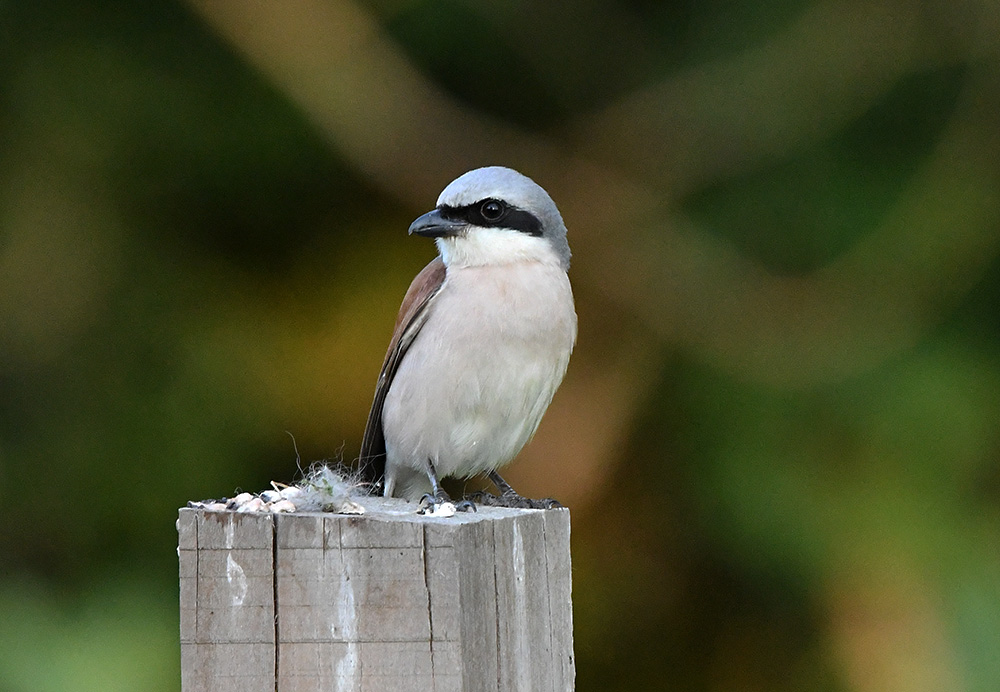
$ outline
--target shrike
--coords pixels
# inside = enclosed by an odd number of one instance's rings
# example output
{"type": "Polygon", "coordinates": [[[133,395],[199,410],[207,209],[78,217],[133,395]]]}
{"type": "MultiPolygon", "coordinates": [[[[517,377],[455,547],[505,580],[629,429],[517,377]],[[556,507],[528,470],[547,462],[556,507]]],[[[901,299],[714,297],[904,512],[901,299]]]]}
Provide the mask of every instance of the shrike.
{"type": "Polygon", "coordinates": [[[404,297],[379,377],[362,444],[361,461],[373,481],[383,477],[383,495],[442,502],[448,499],[438,479],[489,473],[505,505],[539,506],[515,493],[495,470],[513,459],[532,437],[566,371],[577,333],[577,320],[568,274],[570,255],[565,225],[554,202],[541,186],[512,169],[494,166],[472,170],[450,183],[439,196],[436,208],[413,221],[408,233],[434,238],[440,254],[416,276],[404,297]]]}

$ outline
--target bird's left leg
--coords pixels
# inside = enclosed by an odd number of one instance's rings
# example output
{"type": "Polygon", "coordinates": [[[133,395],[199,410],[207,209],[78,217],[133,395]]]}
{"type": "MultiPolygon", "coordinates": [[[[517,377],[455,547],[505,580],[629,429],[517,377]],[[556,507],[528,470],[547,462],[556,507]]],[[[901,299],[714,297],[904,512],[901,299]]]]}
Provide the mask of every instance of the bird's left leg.
{"type": "Polygon", "coordinates": [[[515,491],[494,469],[493,471],[488,472],[488,476],[496,487],[499,494],[494,496],[487,493],[475,493],[476,500],[485,505],[532,509],[551,509],[563,506],[556,500],[551,498],[539,499],[538,500],[524,497],[515,491]]]}

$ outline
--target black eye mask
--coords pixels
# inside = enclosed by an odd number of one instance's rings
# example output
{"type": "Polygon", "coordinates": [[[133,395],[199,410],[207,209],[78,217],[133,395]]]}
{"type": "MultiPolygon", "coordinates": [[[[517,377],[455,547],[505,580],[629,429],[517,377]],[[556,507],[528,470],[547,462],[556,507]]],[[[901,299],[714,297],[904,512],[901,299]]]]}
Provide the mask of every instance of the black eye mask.
{"type": "Polygon", "coordinates": [[[531,213],[508,204],[501,200],[488,198],[469,205],[458,207],[443,205],[438,208],[442,216],[448,220],[464,222],[474,226],[501,228],[520,232],[537,237],[542,236],[542,225],[539,219],[531,213]]]}

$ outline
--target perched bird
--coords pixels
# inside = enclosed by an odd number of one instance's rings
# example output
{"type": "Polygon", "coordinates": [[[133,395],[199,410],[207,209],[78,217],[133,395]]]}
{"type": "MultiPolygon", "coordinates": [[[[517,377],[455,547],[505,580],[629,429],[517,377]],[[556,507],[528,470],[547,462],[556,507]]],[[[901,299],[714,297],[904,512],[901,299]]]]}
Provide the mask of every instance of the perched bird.
{"type": "Polygon", "coordinates": [[[413,221],[408,233],[434,238],[440,254],[416,276],[404,297],[379,377],[362,444],[361,461],[372,481],[383,479],[383,495],[440,503],[449,500],[438,480],[489,473],[504,505],[536,506],[518,495],[495,471],[513,459],[532,437],[566,371],[577,333],[577,320],[568,274],[570,255],[565,226],[558,209],[546,191],[529,178],[509,168],[494,166],[469,171],[449,184],[439,196],[436,208],[413,221]]]}

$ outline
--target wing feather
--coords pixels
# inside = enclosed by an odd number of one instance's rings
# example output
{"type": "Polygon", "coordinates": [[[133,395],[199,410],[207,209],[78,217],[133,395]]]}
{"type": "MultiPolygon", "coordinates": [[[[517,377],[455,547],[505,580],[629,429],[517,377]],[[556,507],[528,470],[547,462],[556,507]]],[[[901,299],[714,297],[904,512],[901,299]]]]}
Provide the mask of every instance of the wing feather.
{"type": "Polygon", "coordinates": [[[395,324],[394,333],[389,345],[378,379],[362,442],[360,457],[362,475],[366,481],[374,484],[382,481],[384,476],[386,448],[382,422],[383,407],[387,393],[404,355],[423,326],[429,313],[428,309],[430,302],[444,283],[447,269],[438,256],[428,264],[414,279],[405,295],[395,324]]]}

